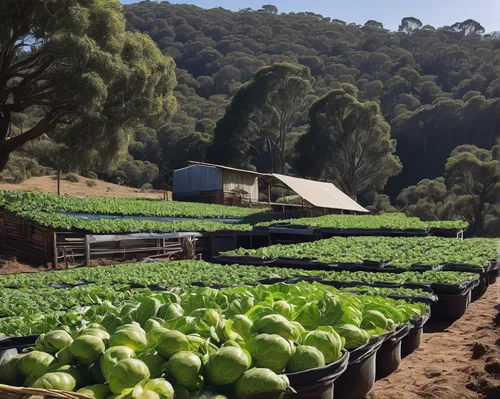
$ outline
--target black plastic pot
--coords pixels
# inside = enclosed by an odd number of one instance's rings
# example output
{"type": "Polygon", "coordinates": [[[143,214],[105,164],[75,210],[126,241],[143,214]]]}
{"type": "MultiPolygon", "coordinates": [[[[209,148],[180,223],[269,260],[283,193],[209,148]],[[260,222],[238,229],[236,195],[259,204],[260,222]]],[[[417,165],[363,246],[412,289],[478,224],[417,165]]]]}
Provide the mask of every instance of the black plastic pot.
{"type": "Polygon", "coordinates": [[[495,284],[499,275],[499,270],[497,269],[492,269],[487,272],[488,277],[488,281],[489,285],[495,284]]]}
{"type": "Polygon", "coordinates": [[[475,301],[480,298],[481,298],[484,293],[486,292],[489,286],[489,279],[488,272],[485,272],[480,274],[479,284],[475,287],[473,289],[471,293],[471,301],[475,301]]]}
{"type": "Polygon", "coordinates": [[[457,295],[438,294],[438,301],[433,303],[431,307],[432,314],[431,318],[434,320],[440,320],[453,321],[458,319],[463,316],[471,301],[471,288],[462,293],[457,295]]]}
{"type": "Polygon", "coordinates": [[[410,324],[406,324],[399,327],[392,333],[387,336],[377,353],[376,360],[376,377],[379,379],[388,376],[398,368],[401,361],[401,341],[407,336],[410,331],[410,324]]]}
{"type": "Polygon", "coordinates": [[[284,394],[284,399],[333,399],[334,389],[334,381],[345,371],[348,366],[349,356],[349,352],[344,350],[342,357],[338,360],[324,367],[297,373],[290,373],[286,374],[290,382],[291,387],[297,392],[284,394]]]}
{"type": "Polygon", "coordinates": [[[345,371],[339,376],[335,382],[334,399],[359,399],[364,397],[372,388],[375,381],[376,373],[376,355],[378,350],[383,343],[383,339],[376,339],[362,346],[351,352],[348,365],[345,371]]]}
{"type": "Polygon", "coordinates": [[[403,339],[401,342],[401,355],[403,358],[407,356],[419,348],[422,342],[423,338],[423,328],[429,319],[431,315],[431,309],[429,306],[425,315],[417,319],[412,319],[411,322],[412,326],[408,334],[403,339]]]}

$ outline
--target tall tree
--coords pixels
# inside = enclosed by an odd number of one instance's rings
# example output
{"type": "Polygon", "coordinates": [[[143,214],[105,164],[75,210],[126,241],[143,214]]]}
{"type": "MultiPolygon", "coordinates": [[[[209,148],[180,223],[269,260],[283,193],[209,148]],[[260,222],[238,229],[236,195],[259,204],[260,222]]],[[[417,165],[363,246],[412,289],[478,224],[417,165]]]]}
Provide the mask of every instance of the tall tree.
{"type": "Polygon", "coordinates": [[[262,150],[268,155],[268,165],[271,170],[283,173],[287,173],[285,156],[287,137],[298,118],[307,95],[310,89],[310,72],[308,67],[286,63],[280,63],[259,69],[251,81],[240,88],[227,108],[224,117],[218,121],[214,131],[214,141],[209,153],[209,157],[220,162],[241,166],[252,163],[248,155],[258,156],[258,152],[262,150]]]}
{"type": "Polygon", "coordinates": [[[453,150],[446,164],[446,179],[452,193],[450,200],[454,213],[468,221],[476,233],[483,233],[486,220],[498,211],[498,202],[500,191],[500,148],[497,144],[490,150],[482,149],[472,145],[461,145],[453,150]]]}
{"type": "Polygon", "coordinates": [[[391,139],[390,127],[381,114],[378,104],[374,102],[359,102],[356,97],[352,96],[342,89],[332,91],[314,103],[309,112],[310,127],[308,132],[299,139],[296,146],[298,157],[296,164],[297,169],[301,175],[331,180],[347,194],[354,198],[365,193],[382,189],[390,177],[400,173],[402,166],[398,157],[394,154],[396,146],[395,140],[391,139]]]}
{"type": "Polygon", "coordinates": [[[0,13],[2,20],[0,27],[0,170],[4,168],[11,153],[27,142],[44,134],[56,131],[60,140],[81,150],[71,154],[86,160],[113,160],[115,155],[127,147],[127,138],[130,129],[147,120],[171,113],[176,106],[172,91],[176,84],[173,59],[163,55],[148,36],[137,32],[126,32],[119,0],[30,0],[0,1],[0,13]],[[37,116],[28,130],[13,135],[10,128],[13,115],[28,112],[34,108],[37,116]]]}
{"type": "Polygon", "coordinates": [[[485,33],[485,29],[479,22],[469,19],[462,22],[458,22],[452,25],[451,28],[452,31],[460,33],[465,37],[469,37],[477,35],[481,35],[485,33]]]}
{"type": "Polygon", "coordinates": [[[398,30],[399,32],[403,32],[410,35],[416,30],[420,29],[423,25],[421,21],[418,19],[414,17],[407,17],[403,18],[398,30]]]}

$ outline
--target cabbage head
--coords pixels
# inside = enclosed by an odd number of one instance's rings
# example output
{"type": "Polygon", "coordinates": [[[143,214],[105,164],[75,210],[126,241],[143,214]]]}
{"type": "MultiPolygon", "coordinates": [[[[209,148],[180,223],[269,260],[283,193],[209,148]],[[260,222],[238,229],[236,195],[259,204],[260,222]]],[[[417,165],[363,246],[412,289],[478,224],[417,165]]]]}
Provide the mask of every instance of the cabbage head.
{"type": "Polygon", "coordinates": [[[124,346],[116,346],[107,349],[99,361],[100,368],[103,375],[106,380],[108,380],[111,368],[121,360],[128,358],[135,358],[136,356],[135,352],[131,348],[124,346]]]}
{"type": "Polygon", "coordinates": [[[348,324],[342,324],[344,325],[335,326],[334,329],[339,335],[345,339],[345,348],[349,350],[357,348],[365,344],[369,339],[369,334],[364,330],[354,325],[348,324]]]}
{"type": "Polygon", "coordinates": [[[173,382],[190,390],[200,389],[203,385],[202,368],[202,362],[199,356],[198,356],[192,352],[186,351],[181,351],[173,355],[166,364],[166,370],[169,376],[172,376],[173,382]]]}
{"type": "Polygon", "coordinates": [[[293,351],[293,347],[289,341],[278,335],[274,334],[259,334],[250,340],[245,347],[249,352],[256,367],[264,368],[268,368],[276,373],[280,373],[284,370],[292,355],[293,351]]]}
{"type": "Polygon", "coordinates": [[[73,339],[66,331],[62,330],[54,330],[45,334],[41,334],[36,341],[36,347],[40,347],[44,351],[53,354],[57,352],[68,345],[72,343],[73,339]]]}
{"type": "Polygon", "coordinates": [[[274,303],[272,308],[277,312],[289,320],[292,320],[294,316],[294,306],[286,301],[281,300],[274,302],[274,303]]]}
{"type": "Polygon", "coordinates": [[[238,380],[236,384],[236,393],[240,395],[261,394],[287,391],[290,385],[288,378],[284,375],[278,375],[269,369],[259,368],[253,368],[246,371],[238,380]]]}
{"type": "Polygon", "coordinates": [[[111,391],[116,394],[120,394],[125,389],[133,387],[145,378],[149,378],[150,374],[147,365],[143,362],[137,359],[131,358],[127,358],[119,361],[112,367],[109,373],[107,381],[108,381],[111,391]]]}
{"type": "Polygon", "coordinates": [[[326,364],[331,363],[337,360],[342,356],[343,342],[342,338],[332,328],[331,332],[324,331],[317,329],[306,334],[302,342],[305,346],[312,346],[316,348],[321,351],[324,356],[326,364]]]}
{"type": "Polygon", "coordinates": [[[158,379],[145,380],[140,383],[140,386],[149,391],[157,393],[161,399],[173,399],[174,395],[174,389],[169,381],[162,378],[156,378],[158,379]]]}
{"type": "Polygon", "coordinates": [[[84,394],[93,398],[94,399],[105,399],[111,395],[111,392],[109,388],[109,385],[105,384],[94,384],[96,385],[92,385],[84,387],[78,390],[77,393],[79,393],[84,394]]]}
{"type": "Polygon", "coordinates": [[[157,344],[158,340],[163,333],[170,331],[169,329],[159,326],[161,327],[156,327],[147,332],[146,336],[147,338],[148,343],[157,344]]]}
{"type": "Polygon", "coordinates": [[[150,354],[142,354],[138,356],[138,359],[142,361],[147,365],[150,372],[150,377],[155,378],[161,375],[163,371],[163,367],[165,362],[164,358],[156,354],[148,353],[150,354]]]}
{"type": "Polygon", "coordinates": [[[17,386],[21,385],[24,379],[22,375],[18,371],[16,367],[18,360],[25,355],[17,354],[7,359],[3,359],[2,363],[0,363],[0,383],[4,384],[17,386]]]}
{"type": "Polygon", "coordinates": [[[160,322],[161,319],[157,318],[151,318],[145,322],[143,329],[144,329],[146,333],[148,333],[155,328],[157,328],[161,327],[163,321],[160,322]]]}
{"type": "Polygon", "coordinates": [[[30,386],[34,388],[48,389],[52,389],[70,391],[74,390],[77,384],[76,380],[72,374],[64,372],[51,372],[43,375],[35,380],[30,386]]]}
{"type": "Polygon", "coordinates": [[[289,362],[287,367],[287,371],[293,373],[323,367],[325,366],[325,359],[321,351],[316,348],[312,346],[300,345],[296,349],[289,362]]]}
{"type": "Polygon", "coordinates": [[[45,373],[48,368],[54,360],[53,356],[47,353],[39,351],[33,351],[24,355],[17,360],[16,364],[16,368],[19,373],[24,377],[34,376],[37,377],[45,373]]]}
{"type": "Polygon", "coordinates": [[[109,341],[110,336],[108,332],[101,329],[93,328],[87,328],[79,335],[82,336],[93,336],[101,338],[105,345],[107,345],[109,341]]]}
{"type": "Polygon", "coordinates": [[[210,355],[206,367],[206,375],[211,384],[218,385],[227,385],[236,382],[250,366],[251,362],[249,355],[240,348],[232,347],[223,347],[216,353],[210,355]]]}
{"type": "Polygon", "coordinates": [[[159,309],[157,315],[160,318],[164,320],[168,320],[175,319],[184,315],[184,311],[181,305],[177,303],[172,303],[168,304],[163,304],[159,309]]]}
{"type": "Polygon", "coordinates": [[[110,337],[109,344],[110,347],[119,346],[127,346],[136,352],[140,352],[144,350],[148,343],[146,333],[140,326],[131,324],[124,328],[118,328],[112,336],[110,337]]]}
{"type": "Polygon", "coordinates": [[[143,327],[148,320],[157,315],[158,311],[162,304],[158,299],[154,298],[146,298],[141,301],[139,306],[135,312],[135,321],[139,323],[143,327]]]}
{"type": "Polygon", "coordinates": [[[159,354],[163,357],[167,359],[176,353],[182,351],[189,351],[189,342],[185,334],[175,330],[171,330],[164,333],[159,337],[157,344],[157,350],[159,354]]]}
{"type": "Polygon", "coordinates": [[[277,334],[293,342],[298,342],[300,339],[300,330],[291,322],[281,315],[277,314],[271,314],[263,317],[259,319],[254,322],[254,328],[257,332],[262,333],[273,334],[277,334]]]}
{"type": "Polygon", "coordinates": [[[89,335],[77,337],[71,344],[70,347],[70,351],[73,358],[79,364],[83,366],[89,366],[93,364],[98,360],[100,356],[105,350],[105,345],[101,338],[95,336],[89,335]]]}
{"type": "Polygon", "coordinates": [[[363,315],[363,317],[360,328],[367,330],[374,330],[378,328],[383,329],[381,330],[386,330],[388,326],[388,322],[386,317],[380,312],[376,310],[367,310],[363,315]]]}

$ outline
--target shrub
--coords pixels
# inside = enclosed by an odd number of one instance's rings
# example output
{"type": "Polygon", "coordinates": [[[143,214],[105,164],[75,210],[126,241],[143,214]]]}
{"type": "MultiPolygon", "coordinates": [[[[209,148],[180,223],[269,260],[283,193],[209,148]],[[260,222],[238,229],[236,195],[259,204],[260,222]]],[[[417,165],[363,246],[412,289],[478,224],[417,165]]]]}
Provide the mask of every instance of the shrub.
{"type": "Polygon", "coordinates": [[[80,181],[80,180],[78,176],[75,174],[73,173],[69,173],[64,176],[64,180],[71,181],[69,182],[76,183],[80,181]]]}
{"type": "Polygon", "coordinates": [[[94,187],[98,184],[93,180],[86,180],[86,185],[89,187],[94,187]]]}
{"type": "Polygon", "coordinates": [[[94,172],[93,171],[89,171],[86,175],[89,179],[98,179],[98,175],[94,172]]]}
{"type": "Polygon", "coordinates": [[[145,191],[153,189],[152,188],[152,184],[150,183],[146,183],[141,186],[141,191],[145,191]]]}

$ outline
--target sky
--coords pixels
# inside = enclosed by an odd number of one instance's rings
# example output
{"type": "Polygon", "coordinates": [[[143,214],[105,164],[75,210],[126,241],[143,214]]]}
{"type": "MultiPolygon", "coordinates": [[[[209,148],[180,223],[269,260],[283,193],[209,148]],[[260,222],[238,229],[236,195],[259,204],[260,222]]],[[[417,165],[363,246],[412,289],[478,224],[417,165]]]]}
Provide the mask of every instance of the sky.
{"type": "MultiPolygon", "coordinates": [[[[368,20],[372,19],[382,22],[385,28],[396,31],[402,17],[413,16],[420,19],[423,23],[438,27],[448,25],[468,19],[473,19],[479,22],[484,26],[487,33],[493,31],[500,30],[500,0],[360,0],[314,0],[309,2],[302,0],[244,0],[168,0],[174,4],[187,3],[192,4],[205,8],[221,7],[235,11],[239,9],[249,7],[257,10],[264,4],[272,4],[278,7],[279,12],[292,12],[308,11],[320,14],[324,16],[343,20],[347,22],[354,22],[362,25],[368,20]]],[[[121,0],[122,3],[134,3],[138,0],[121,0]]]]}

